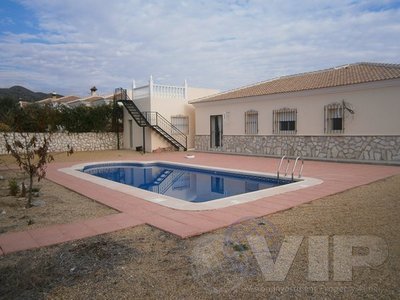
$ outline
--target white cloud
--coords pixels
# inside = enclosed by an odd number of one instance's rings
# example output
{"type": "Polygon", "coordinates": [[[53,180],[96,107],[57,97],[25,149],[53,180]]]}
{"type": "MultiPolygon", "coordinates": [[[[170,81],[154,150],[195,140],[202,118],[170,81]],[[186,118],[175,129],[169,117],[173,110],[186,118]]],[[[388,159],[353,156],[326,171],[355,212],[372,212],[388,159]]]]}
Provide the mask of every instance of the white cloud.
{"type": "Polygon", "coordinates": [[[332,1],[324,3],[313,1],[235,1],[231,0],[219,1],[168,1],[90,0],[70,1],[31,0],[22,2],[24,6],[32,11],[39,24],[37,32],[24,34],[4,33],[0,43],[0,71],[1,81],[4,86],[22,83],[36,90],[83,94],[95,83],[100,92],[109,93],[116,87],[129,86],[133,77],[140,84],[144,84],[152,73],[156,81],[173,84],[182,84],[185,77],[190,85],[224,89],[228,89],[282,75],[314,70],[357,61],[377,61],[399,63],[400,43],[400,10],[390,1],[365,1],[359,4],[353,1],[332,1]]]}

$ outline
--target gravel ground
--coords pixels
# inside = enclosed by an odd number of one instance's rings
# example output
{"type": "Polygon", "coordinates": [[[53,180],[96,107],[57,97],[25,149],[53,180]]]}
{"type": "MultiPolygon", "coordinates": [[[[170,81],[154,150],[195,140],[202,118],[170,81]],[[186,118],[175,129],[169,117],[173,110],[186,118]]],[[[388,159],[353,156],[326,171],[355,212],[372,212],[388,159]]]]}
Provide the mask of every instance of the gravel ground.
{"type": "MultiPolygon", "coordinates": [[[[4,179],[0,180],[0,233],[43,227],[47,225],[54,224],[70,223],[79,220],[93,218],[111,214],[118,212],[115,210],[100,204],[90,199],[65,188],[48,180],[44,179],[39,182],[35,181],[34,187],[40,189],[38,197],[34,197],[33,200],[44,205],[27,209],[25,208],[27,201],[25,198],[17,197],[9,195],[8,180],[14,178],[20,183],[23,181],[24,177],[20,171],[12,170],[0,170],[0,174],[4,179]]],[[[25,179],[25,183],[29,181],[25,179]]]]}
{"type": "MultiPolygon", "coordinates": [[[[251,219],[230,227],[189,239],[183,239],[149,226],[142,226],[60,245],[15,253],[0,257],[0,299],[143,299],[147,298],[180,299],[246,298],[309,299],[382,299],[399,298],[400,248],[400,176],[396,176],[305,204],[289,210],[258,219],[251,219]],[[386,260],[380,265],[372,268],[360,267],[353,268],[352,280],[348,282],[332,281],[332,238],[336,235],[367,235],[382,238],[389,248],[386,260]],[[264,237],[273,258],[277,258],[281,242],[293,236],[304,236],[303,240],[286,277],[283,281],[267,281],[245,236],[264,237]],[[315,282],[307,280],[308,260],[308,241],[311,236],[329,236],[329,281],[315,282]]],[[[365,248],[353,248],[353,255],[368,255],[365,248]]],[[[66,191],[65,197],[60,195],[60,199],[69,199],[74,192],[66,191]]]]}

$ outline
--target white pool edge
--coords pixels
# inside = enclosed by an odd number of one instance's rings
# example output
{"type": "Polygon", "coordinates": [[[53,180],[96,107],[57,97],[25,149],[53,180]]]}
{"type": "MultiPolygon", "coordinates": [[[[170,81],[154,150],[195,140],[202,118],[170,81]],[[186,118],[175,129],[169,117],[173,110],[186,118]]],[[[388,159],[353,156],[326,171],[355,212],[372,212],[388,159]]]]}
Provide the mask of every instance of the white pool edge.
{"type": "MultiPolygon", "coordinates": [[[[258,200],[276,195],[298,190],[321,184],[323,181],[319,179],[308,177],[302,177],[299,181],[292,183],[271,188],[223,198],[201,203],[194,203],[144,190],[124,184],[105,179],[81,172],[84,167],[96,164],[138,163],[143,164],[162,163],[180,165],[178,166],[210,170],[232,172],[239,174],[261,176],[276,177],[276,174],[272,173],[257,172],[234,169],[222,168],[198,165],[180,163],[168,161],[160,161],[109,161],[93,162],[74,165],[70,167],[58,169],[61,172],[92,183],[148,201],[168,207],[180,210],[198,211],[201,210],[210,210],[232,206],[258,200]]],[[[281,176],[282,179],[292,179],[288,176],[281,176]]]]}

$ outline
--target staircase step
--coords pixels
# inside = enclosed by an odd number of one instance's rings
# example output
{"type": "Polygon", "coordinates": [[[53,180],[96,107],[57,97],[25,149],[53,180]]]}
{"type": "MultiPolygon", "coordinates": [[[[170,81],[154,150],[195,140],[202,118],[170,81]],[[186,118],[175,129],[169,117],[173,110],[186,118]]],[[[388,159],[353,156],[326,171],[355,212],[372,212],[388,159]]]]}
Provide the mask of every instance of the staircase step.
{"type": "Polygon", "coordinates": [[[182,150],[186,150],[185,146],[184,146],[167,132],[157,125],[151,125],[143,114],[136,106],[133,101],[128,99],[123,100],[119,100],[125,107],[138,125],[138,126],[143,127],[150,127],[166,139],[170,143],[179,150],[184,149],[182,150]]]}

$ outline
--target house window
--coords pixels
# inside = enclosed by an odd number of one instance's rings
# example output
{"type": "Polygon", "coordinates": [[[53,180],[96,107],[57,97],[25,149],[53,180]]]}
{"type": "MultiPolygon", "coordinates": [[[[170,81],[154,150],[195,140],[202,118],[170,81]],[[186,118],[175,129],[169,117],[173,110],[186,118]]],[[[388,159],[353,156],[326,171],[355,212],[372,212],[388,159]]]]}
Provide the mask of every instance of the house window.
{"type": "Polygon", "coordinates": [[[258,112],[252,110],[250,111],[245,112],[245,134],[258,134],[258,112]]]}
{"type": "Polygon", "coordinates": [[[297,109],[282,108],[284,109],[274,110],[273,113],[273,133],[276,134],[296,134],[297,130],[297,109]]]}
{"type": "Polygon", "coordinates": [[[171,119],[171,124],[178,130],[173,130],[172,134],[176,134],[180,132],[179,131],[184,134],[189,134],[189,117],[187,116],[183,116],[179,115],[177,116],[172,116],[171,119]]]}
{"type": "Polygon", "coordinates": [[[324,125],[325,131],[324,129],[325,133],[343,133],[344,131],[344,107],[342,104],[338,103],[333,103],[335,104],[330,104],[325,106],[324,111],[325,127],[324,125]]]}

